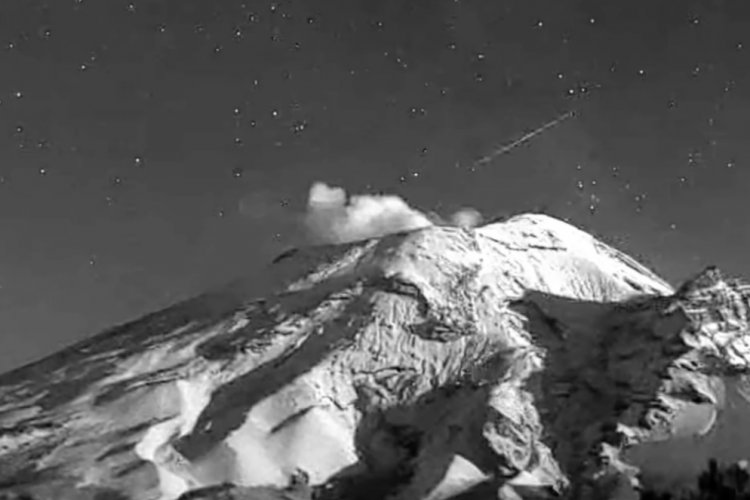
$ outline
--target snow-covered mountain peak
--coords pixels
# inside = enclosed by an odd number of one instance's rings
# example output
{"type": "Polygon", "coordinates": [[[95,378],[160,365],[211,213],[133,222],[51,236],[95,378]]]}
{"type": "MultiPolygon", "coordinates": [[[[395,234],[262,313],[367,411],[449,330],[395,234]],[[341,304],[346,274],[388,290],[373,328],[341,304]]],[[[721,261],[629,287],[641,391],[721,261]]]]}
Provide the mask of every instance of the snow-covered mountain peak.
{"type": "Polygon", "coordinates": [[[289,250],[253,277],[96,336],[44,360],[0,377],[0,489],[26,489],[41,499],[92,498],[107,494],[139,500],[173,500],[190,491],[190,498],[230,498],[224,494],[281,495],[290,482],[306,478],[320,499],[445,499],[488,488],[523,497],[573,492],[585,499],[588,481],[609,467],[634,479],[634,468],[626,464],[629,448],[677,434],[707,433],[726,398],[722,372],[747,368],[747,289],[712,272],[677,291],[636,261],[569,224],[545,215],[529,214],[475,228],[432,226],[353,243],[289,250]],[[607,464],[596,458],[597,450],[608,452],[607,464]]]}

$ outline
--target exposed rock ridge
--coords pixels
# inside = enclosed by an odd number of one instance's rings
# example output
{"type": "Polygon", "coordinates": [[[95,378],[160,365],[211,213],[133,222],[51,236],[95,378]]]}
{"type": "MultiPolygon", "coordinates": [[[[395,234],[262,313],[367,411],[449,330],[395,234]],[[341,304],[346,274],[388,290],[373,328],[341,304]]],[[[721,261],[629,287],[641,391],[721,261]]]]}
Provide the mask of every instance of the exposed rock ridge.
{"type": "Polygon", "coordinates": [[[693,435],[705,435],[711,430],[725,403],[726,377],[748,372],[750,347],[748,343],[748,303],[750,287],[738,280],[725,280],[716,268],[711,267],[685,283],[673,296],[624,305],[614,310],[604,321],[605,334],[598,348],[604,363],[600,370],[601,401],[609,401],[614,413],[602,422],[594,452],[605,460],[590,460],[588,473],[592,476],[603,473],[601,467],[617,463],[621,470],[633,476],[636,470],[621,463],[621,452],[640,443],[652,442],[693,435]]]}

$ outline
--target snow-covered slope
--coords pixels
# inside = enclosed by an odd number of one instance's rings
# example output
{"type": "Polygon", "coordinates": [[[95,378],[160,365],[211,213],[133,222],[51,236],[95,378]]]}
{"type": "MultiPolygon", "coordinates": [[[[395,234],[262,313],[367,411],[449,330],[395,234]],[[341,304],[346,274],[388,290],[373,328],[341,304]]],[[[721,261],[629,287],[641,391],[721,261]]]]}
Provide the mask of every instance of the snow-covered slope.
{"type": "MultiPolygon", "coordinates": [[[[747,290],[739,284],[725,282],[713,269],[678,292],[635,261],[572,226],[545,215],[524,215],[476,229],[433,227],[357,243],[287,252],[259,275],[102,334],[40,362],[0,377],[0,490],[25,489],[40,499],[129,498],[135,500],[174,500],[185,492],[227,482],[246,489],[286,485],[303,471],[321,498],[445,499],[489,488],[508,498],[572,491],[583,499],[606,474],[631,473],[623,451],[634,444],[709,429],[721,404],[722,374],[728,368],[747,368],[747,290]]],[[[192,498],[222,498],[211,488],[191,494],[192,498]]]]}

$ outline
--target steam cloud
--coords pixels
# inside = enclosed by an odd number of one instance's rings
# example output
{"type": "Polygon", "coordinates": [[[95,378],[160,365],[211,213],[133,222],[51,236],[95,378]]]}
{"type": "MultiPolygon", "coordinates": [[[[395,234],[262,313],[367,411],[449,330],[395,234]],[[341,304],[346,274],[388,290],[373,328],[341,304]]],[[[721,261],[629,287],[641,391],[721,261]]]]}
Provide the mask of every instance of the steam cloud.
{"type": "Polygon", "coordinates": [[[411,207],[400,197],[392,195],[353,195],[349,197],[343,188],[330,186],[321,182],[315,182],[310,189],[306,213],[303,219],[308,238],[315,244],[344,243],[383,236],[394,233],[418,229],[435,225],[453,225],[461,227],[473,227],[480,223],[482,218],[478,211],[468,208],[462,209],[453,214],[448,223],[433,214],[429,216],[411,207]]]}
{"type": "Polygon", "coordinates": [[[482,222],[483,218],[480,212],[472,208],[462,208],[453,214],[451,218],[451,224],[458,227],[467,228],[475,227],[482,222]]]}

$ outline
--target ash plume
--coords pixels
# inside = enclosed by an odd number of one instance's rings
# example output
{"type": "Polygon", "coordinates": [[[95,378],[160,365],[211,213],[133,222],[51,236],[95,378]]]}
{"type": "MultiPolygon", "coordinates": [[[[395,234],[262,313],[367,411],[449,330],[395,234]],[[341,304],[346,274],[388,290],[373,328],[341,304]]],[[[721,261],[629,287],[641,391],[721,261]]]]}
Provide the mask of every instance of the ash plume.
{"type": "Polygon", "coordinates": [[[463,227],[472,227],[480,223],[482,218],[479,212],[470,208],[461,209],[452,215],[446,222],[433,213],[426,214],[412,207],[400,197],[393,195],[372,194],[348,195],[343,188],[328,185],[322,182],[315,182],[309,192],[307,207],[303,220],[308,239],[314,244],[343,243],[383,236],[394,233],[418,229],[435,225],[449,225],[463,227]]]}
{"type": "Polygon", "coordinates": [[[343,188],[330,186],[321,182],[315,182],[310,189],[304,222],[308,237],[314,243],[343,243],[371,238],[380,237],[397,232],[413,230],[433,225],[432,221],[423,213],[411,207],[400,197],[391,195],[356,195],[348,196],[343,188]]]}
{"type": "Polygon", "coordinates": [[[482,223],[483,217],[479,211],[472,208],[466,207],[459,210],[452,215],[450,221],[450,225],[465,228],[470,228],[475,227],[482,223]]]}
{"type": "Polygon", "coordinates": [[[295,246],[348,243],[431,226],[452,226],[466,228],[475,227],[482,222],[482,215],[473,208],[461,208],[446,218],[433,211],[423,212],[411,206],[399,196],[384,194],[348,194],[344,188],[329,185],[323,182],[314,182],[310,188],[304,211],[298,211],[287,207],[279,201],[279,196],[269,191],[259,190],[249,193],[239,200],[238,211],[247,220],[258,227],[283,235],[286,244],[295,246]]]}

